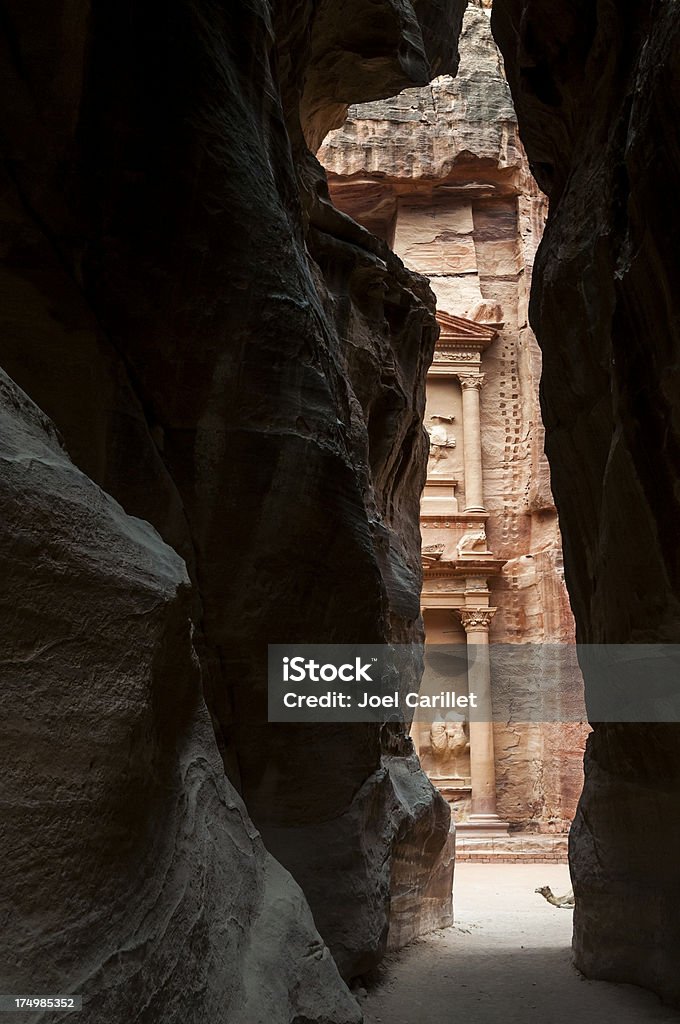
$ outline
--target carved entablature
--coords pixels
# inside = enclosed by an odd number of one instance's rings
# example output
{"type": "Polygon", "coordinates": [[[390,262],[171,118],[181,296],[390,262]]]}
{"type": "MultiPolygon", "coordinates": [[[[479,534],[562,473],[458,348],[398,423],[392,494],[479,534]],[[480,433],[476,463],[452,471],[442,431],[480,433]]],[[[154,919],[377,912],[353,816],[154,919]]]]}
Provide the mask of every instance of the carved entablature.
{"type": "Polygon", "coordinates": [[[440,328],[440,337],[437,341],[430,373],[436,376],[456,376],[458,371],[475,372],[481,367],[482,354],[498,335],[497,329],[492,326],[452,315],[439,309],[436,315],[440,328]]]}
{"type": "MultiPolygon", "coordinates": [[[[455,529],[461,533],[473,530],[478,529],[480,522],[484,522],[488,517],[488,513],[480,513],[476,520],[468,519],[469,513],[465,513],[457,516],[439,516],[423,517],[421,524],[421,528],[442,529],[455,529]]],[[[431,479],[436,481],[436,476],[431,479]]]]}
{"type": "Polygon", "coordinates": [[[428,579],[424,585],[423,589],[423,593],[445,593],[460,598],[461,604],[464,598],[464,592],[460,586],[456,586],[457,581],[452,578],[443,578],[439,579],[428,579]]]}
{"type": "Polygon", "coordinates": [[[445,348],[469,348],[480,353],[494,341],[498,334],[497,329],[489,325],[450,314],[442,310],[437,310],[436,318],[440,328],[440,336],[438,344],[445,348]]]}
{"type": "Polygon", "coordinates": [[[488,325],[450,314],[442,310],[437,310],[436,317],[440,327],[440,336],[437,343],[437,349],[455,352],[480,354],[499,336],[496,328],[488,325]]]}
{"type": "Polygon", "coordinates": [[[421,529],[435,529],[439,530],[456,528],[459,524],[459,520],[439,519],[426,519],[422,516],[421,521],[421,529]]]}
{"type": "Polygon", "coordinates": [[[472,575],[466,577],[466,590],[469,592],[484,593],[488,593],[488,581],[486,575],[472,575]]]}

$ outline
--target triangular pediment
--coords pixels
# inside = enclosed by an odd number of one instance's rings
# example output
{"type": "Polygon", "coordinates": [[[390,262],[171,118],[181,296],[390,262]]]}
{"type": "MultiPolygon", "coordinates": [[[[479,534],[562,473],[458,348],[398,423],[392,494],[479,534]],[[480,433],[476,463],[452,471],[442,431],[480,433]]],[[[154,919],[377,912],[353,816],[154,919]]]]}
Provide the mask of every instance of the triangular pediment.
{"type": "Polygon", "coordinates": [[[438,344],[444,346],[468,346],[482,350],[492,343],[499,333],[496,329],[488,325],[450,314],[442,310],[437,310],[436,319],[440,326],[440,336],[438,344]]]}

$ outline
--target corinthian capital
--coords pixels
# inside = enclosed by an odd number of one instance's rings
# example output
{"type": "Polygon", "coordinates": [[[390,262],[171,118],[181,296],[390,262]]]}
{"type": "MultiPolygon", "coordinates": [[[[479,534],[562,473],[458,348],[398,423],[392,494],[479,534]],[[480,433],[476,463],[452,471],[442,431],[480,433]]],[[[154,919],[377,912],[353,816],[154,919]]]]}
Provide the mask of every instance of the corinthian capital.
{"type": "Polygon", "coordinates": [[[471,609],[459,609],[458,611],[462,624],[467,632],[471,630],[481,630],[488,631],[491,620],[496,612],[496,608],[473,608],[471,609]]]}
{"type": "Polygon", "coordinates": [[[462,389],[472,389],[481,390],[482,387],[485,381],[485,374],[462,374],[457,374],[462,389]]]}

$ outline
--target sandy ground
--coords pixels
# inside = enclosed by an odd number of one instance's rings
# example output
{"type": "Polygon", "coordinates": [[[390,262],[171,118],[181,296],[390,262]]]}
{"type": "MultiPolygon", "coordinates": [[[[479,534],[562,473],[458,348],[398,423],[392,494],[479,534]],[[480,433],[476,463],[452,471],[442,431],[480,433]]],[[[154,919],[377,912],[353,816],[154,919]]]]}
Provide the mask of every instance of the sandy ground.
{"type": "Polygon", "coordinates": [[[496,1024],[662,1024],[680,1023],[680,1014],[662,1005],[654,995],[634,987],[585,980],[571,964],[572,911],[552,907],[533,889],[546,883],[559,896],[570,889],[568,868],[561,865],[479,865],[467,863],[457,865],[454,891],[455,927],[418,941],[390,959],[361,1002],[368,1024],[496,1024]]]}

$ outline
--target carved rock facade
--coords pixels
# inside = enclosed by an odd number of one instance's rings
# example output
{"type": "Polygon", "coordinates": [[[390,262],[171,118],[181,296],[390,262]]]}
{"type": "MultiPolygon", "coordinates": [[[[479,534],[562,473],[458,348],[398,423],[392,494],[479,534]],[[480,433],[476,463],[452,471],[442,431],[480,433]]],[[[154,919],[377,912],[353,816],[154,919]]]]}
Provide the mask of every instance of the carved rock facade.
{"type": "MultiPolygon", "coordinates": [[[[437,298],[441,332],[428,378],[426,421],[432,444],[421,518],[425,567],[423,603],[428,641],[466,644],[460,616],[488,615],[486,605],[497,609],[489,630],[489,643],[561,643],[573,641],[573,623],[562,573],[561,541],[545,455],[538,397],[540,353],[526,316],[534,255],[545,221],[545,200],[530,175],[499,53],[491,35],[488,12],[471,5],[464,18],[458,76],[437,78],[427,89],[409,89],[393,99],[351,107],[346,125],[329,135],[319,155],[327,170],[335,203],[392,244],[408,266],[428,275],[437,298]]],[[[580,792],[586,727],[578,722],[541,722],[538,707],[533,725],[494,725],[497,812],[514,830],[567,833],[580,792]]],[[[419,746],[424,765],[451,802],[457,821],[466,821],[470,808],[470,754],[463,752],[447,766],[435,755],[428,728],[423,728],[419,746]]],[[[574,698],[580,701],[581,679],[573,678],[574,698]]]]}

